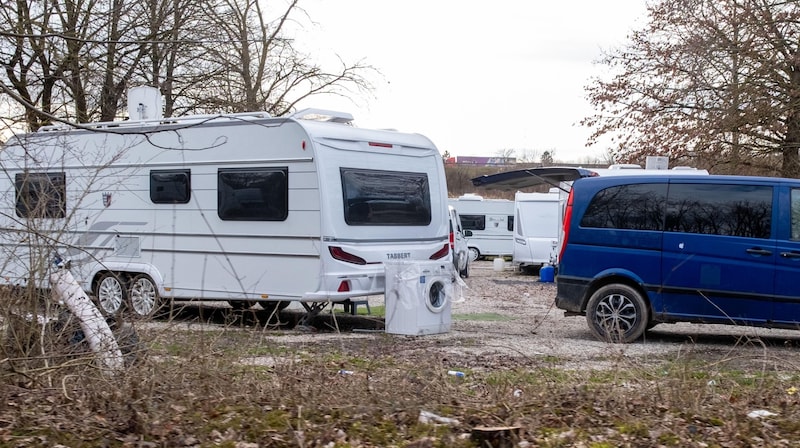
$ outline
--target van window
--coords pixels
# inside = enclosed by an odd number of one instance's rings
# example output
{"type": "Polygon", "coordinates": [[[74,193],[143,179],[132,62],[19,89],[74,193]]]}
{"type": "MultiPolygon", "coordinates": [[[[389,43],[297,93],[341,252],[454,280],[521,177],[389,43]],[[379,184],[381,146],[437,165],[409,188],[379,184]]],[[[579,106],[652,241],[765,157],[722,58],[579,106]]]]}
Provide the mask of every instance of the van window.
{"type": "Polygon", "coordinates": [[[791,240],[800,240],[800,189],[794,187],[791,191],[791,240]]]}
{"type": "Polygon", "coordinates": [[[462,226],[464,230],[486,230],[486,215],[466,215],[461,215],[461,220],[462,226]]]}
{"type": "Polygon", "coordinates": [[[153,203],[165,204],[188,203],[190,198],[190,170],[152,170],[150,173],[150,198],[153,203]]]}
{"type": "Polygon", "coordinates": [[[773,190],[771,186],[708,184],[673,184],[670,186],[666,224],[666,231],[757,238],[769,238],[771,229],[772,205],[772,196],[773,190]]]}
{"type": "Polygon", "coordinates": [[[288,167],[268,167],[270,168],[226,169],[218,170],[218,216],[223,220],[258,221],[284,221],[288,216],[288,167]]]}
{"type": "Polygon", "coordinates": [[[363,225],[425,226],[430,224],[432,215],[429,183],[427,174],[422,173],[370,170],[351,168],[340,168],[344,206],[344,219],[347,224],[356,226],[363,225]]]}
{"type": "Polygon", "coordinates": [[[594,197],[588,207],[580,223],[581,227],[645,230],[662,230],[664,215],[664,206],[666,201],[667,183],[645,184],[647,183],[615,186],[599,191],[594,197]]]}
{"type": "Polygon", "coordinates": [[[64,171],[54,173],[19,173],[15,175],[16,215],[23,218],[64,218],[66,214],[66,188],[64,171]]]}

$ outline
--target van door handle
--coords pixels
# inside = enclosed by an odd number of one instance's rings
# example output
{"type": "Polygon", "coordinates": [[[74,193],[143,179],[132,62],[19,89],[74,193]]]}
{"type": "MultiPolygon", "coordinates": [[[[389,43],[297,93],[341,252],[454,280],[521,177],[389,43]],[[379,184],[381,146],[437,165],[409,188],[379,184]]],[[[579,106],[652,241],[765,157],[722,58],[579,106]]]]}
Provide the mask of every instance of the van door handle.
{"type": "Polygon", "coordinates": [[[800,253],[796,252],[783,252],[779,255],[783,258],[793,258],[795,259],[800,258],[800,253]]]}
{"type": "Polygon", "coordinates": [[[751,248],[746,250],[747,253],[755,255],[761,255],[765,256],[773,254],[771,253],[773,252],[768,250],[757,248],[751,248]]]}

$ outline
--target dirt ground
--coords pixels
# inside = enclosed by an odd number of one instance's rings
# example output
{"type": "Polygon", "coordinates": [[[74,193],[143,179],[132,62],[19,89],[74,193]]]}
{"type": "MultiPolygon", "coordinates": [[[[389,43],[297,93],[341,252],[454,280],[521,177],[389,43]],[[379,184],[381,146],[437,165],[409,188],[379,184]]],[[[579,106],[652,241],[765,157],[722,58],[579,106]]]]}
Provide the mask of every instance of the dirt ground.
{"type": "MultiPolygon", "coordinates": [[[[538,276],[517,272],[508,261],[502,271],[495,271],[492,261],[476,261],[471,267],[470,272],[452,304],[450,329],[441,333],[413,336],[383,332],[386,323],[382,317],[367,315],[332,314],[328,307],[306,328],[295,325],[305,313],[299,304],[294,303],[281,314],[282,325],[263,334],[283,344],[328,344],[345,347],[359,341],[363,343],[391,341],[395,346],[403,345],[406,350],[438,351],[442,358],[457,360],[462,364],[491,362],[498,359],[544,360],[566,368],[602,368],[618,366],[621,360],[643,363],[656,363],[693,357],[710,362],[734,359],[753,368],[784,369],[800,370],[800,332],[794,331],[718,325],[683,324],[661,324],[648,331],[643,340],[630,344],[612,344],[596,340],[589,331],[584,317],[566,316],[554,306],[556,283],[541,283],[538,276]]],[[[371,296],[369,301],[371,308],[384,304],[384,296],[371,296]]],[[[267,321],[262,312],[251,311],[257,322],[267,321]]],[[[218,321],[229,323],[229,316],[218,321]]]]}

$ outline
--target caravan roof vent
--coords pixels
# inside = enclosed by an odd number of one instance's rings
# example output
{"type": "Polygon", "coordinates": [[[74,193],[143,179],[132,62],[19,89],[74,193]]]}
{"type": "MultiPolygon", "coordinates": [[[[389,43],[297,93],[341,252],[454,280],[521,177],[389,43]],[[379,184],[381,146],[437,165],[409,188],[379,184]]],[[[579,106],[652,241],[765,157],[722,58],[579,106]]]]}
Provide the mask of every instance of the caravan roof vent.
{"type": "Polygon", "coordinates": [[[351,123],[354,119],[351,113],[312,108],[307,108],[291,114],[289,117],[299,119],[321,121],[339,123],[351,123]]]}
{"type": "Polygon", "coordinates": [[[162,103],[162,97],[158,88],[147,86],[138,86],[130,89],[127,96],[128,111],[129,119],[133,121],[139,121],[163,118],[162,103]]]}
{"type": "Polygon", "coordinates": [[[641,169],[643,168],[639,165],[635,164],[613,164],[608,167],[608,169],[641,169]]]}
{"type": "Polygon", "coordinates": [[[457,199],[460,200],[465,200],[482,201],[483,197],[479,195],[472,193],[466,193],[464,194],[457,199]]]}

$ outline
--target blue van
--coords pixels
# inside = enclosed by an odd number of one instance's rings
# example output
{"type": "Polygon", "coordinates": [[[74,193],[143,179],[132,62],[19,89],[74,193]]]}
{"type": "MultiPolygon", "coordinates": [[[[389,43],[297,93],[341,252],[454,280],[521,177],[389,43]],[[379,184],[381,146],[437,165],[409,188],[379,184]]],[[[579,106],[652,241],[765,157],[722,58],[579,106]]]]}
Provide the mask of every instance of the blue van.
{"type": "Polygon", "coordinates": [[[639,339],[646,330],[659,323],[680,322],[712,323],[795,329],[800,327],[800,180],[743,176],[637,175],[579,178],[573,182],[567,198],[558,266],[556,306],[569,315],[585,315],[591,332],[601,340],[627,343],[639,339]]]}

